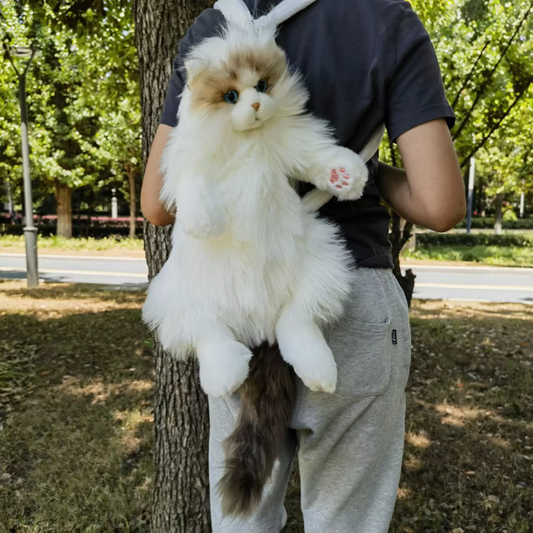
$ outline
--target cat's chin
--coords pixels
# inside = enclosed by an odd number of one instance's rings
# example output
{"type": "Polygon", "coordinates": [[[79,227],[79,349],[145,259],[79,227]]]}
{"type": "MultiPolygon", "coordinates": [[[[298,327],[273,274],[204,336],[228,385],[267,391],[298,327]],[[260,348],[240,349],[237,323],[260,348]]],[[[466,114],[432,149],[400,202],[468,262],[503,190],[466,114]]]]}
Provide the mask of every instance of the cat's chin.
{"type": "Polygon", "coordinates": [[[247,131],[257,129],[261,127],[264,123],[268,121],[268,117],[267,119],[256,118],[254,121],[247,124],[233,124],[233,130],[236,131],[247,131]]]}

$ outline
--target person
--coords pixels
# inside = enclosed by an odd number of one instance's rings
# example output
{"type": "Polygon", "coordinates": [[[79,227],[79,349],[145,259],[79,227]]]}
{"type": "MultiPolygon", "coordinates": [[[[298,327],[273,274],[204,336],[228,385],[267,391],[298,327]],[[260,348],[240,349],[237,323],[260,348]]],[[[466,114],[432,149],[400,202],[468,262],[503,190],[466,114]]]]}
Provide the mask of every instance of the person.
{"type": "MultiPolygon", "coordinates": [[[[403,218],[435,231],[448,231],[465,216],[465,198],[463,181],[449,130],[454,125],[454,114],[447,101],[435,52],[428,34],[410,5],[403,0],[318,0],[282,25],[276,41],[286,53],[291,66],[302,73],[310,93],[309,111],[333,125],[340,144],[358,152],[384,122],[390,139],[397,143],[406,171],[395,169],[379,162],[377,155],[369,162],[370,178],[361,199],[351,202],[329,201],[320,212],[340,226],[356,264],[352,296],[347,305],[344,319],[325,333],[338,365],[338,384],[335,394],[312,393],[299,381],[296,406],[291,426],[258,510],[250,518],[238,519],[222,516],[216,485],[222,473],[223,452],[221,443],[232,430],[238,410],[238,394],[226,399],[210,399],[210,472],[212,527],[214,533],[278,533],[287,521],[283,503],[292,465],[297,452],[301,479],[301,503],[306,533],[386,533],[390,523],[400,477],[404,437],[405,389],[409,373],[411,344],[407,301],[391,270],[393,265],[388,237],[389,214],[381,199],[403,218]]],[[[158,165],[169,133],[176,124],[180,93],[186,87],[180,60],[195,43],[216,33],[224,22],[221,12],[211,9],[203,11],[181,41],[161,118],[148,159],[141,194],[141,207],[148,221],[159,226],[174,222],[159,200],[162,177],[158,165]]],[[[255,18],[265,13],[281,0],[244,0],[255,18]]]]}

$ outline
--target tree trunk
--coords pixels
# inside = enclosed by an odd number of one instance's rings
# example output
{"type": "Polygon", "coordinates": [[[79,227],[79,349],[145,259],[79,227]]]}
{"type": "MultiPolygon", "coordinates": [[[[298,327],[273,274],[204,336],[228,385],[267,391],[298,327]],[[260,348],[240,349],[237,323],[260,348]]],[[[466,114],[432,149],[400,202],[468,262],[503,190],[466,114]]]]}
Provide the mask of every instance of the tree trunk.
{"type": "Polygon", "coordinates": [[[130,210],[129,235],[130,238],[134,238],[136,233],[136,199],[135,178],[135,174],[132,168],[126,167],[126,172],[128,177],[129,183],[130,210]]]}
{"type": "Polygon", "coordinates": [[[501,235],[502,233],[503,209],[502,211],[503,198],[503,194],[499,192],[496,196],[495,205],[495,218],[494,233],[497,235],[501,235]]]}
{"type": "MultiPolygon", "coordinates": [[[[393,272],[404,293],[409,306],[411,305],[412,298],[415,284],[415,276],[411,269],[406,270],[405,275],[402,274],[400,264],[400,253],[404,246],[411,238],[411,232],[413,229],[413,224],[401,218],[399,215],[392,211],[391,225],[389,234],[392,247],[393,272]]],[[[392,166],[396,167],[396,154],[393,143],[389,139],[389,146],[391,153],[392,166]]]]}
{"type": "Polygon", "coordinates": [[[403,219],[393,211],[392,216],[390,238],[392,246],[393,268],[393,272],[397,279],[404,293],[409,306],[411,305],[412,298],[414,290],[416,276],[411,269],[406,270],[404,275],[402,275],[400,264],[400,255],[401,251],[405,245],[411,238],[411,232],[413,228],[413,224],[403,219]]]}
{"type": "MultiPolygon", "coordinates": [[[[205,533],[210,531],[209,506],[208,453],[208,420],[207,401],[199,386],[197,365],[194,361],[176,362],[155,342],[155,358],[156,376],[154,406],[155,441],[154,460],[154,489],[152,505],[152,533],[205,533]]],[[[135,0],[133,8],[136,28],[136,41],[139,59],[143,140],[143,161],[145,165],[151,144],[157,127],[179,39],[191,24],[200,11],[211,4],[205,0],[135,0]]],[[[157,228],[145,221],[144,228],[145,249],[150,279],[154,277],[166,261],[171,247],[170,228],[157,228]]]]}
{"type": "Polygon", "coordinates": [[[478,216],[482,213],[483,209],[484,201],[484,189],[482,180],[480,179],[477,190],[476,199],[477,197],[477,207],[476,209],[478,216]]]}
{"type": "Polygon", "coordinates": [[[55,187],[57,221],[57,226],[56,235],[68,238],[72,238],[72,204],[71,206],[72,189],[65,185],[59,182],[56,182],[55,187]]]}
{"type": "Polygon", "coordinates": [[[11,187],[9,179],[4,182],[5,196],[6,200],[4,203],[4,210],[8,212],[9,214],[10,220],[12,220],[14,215],[13,202],[11,191],[11,187]]]}

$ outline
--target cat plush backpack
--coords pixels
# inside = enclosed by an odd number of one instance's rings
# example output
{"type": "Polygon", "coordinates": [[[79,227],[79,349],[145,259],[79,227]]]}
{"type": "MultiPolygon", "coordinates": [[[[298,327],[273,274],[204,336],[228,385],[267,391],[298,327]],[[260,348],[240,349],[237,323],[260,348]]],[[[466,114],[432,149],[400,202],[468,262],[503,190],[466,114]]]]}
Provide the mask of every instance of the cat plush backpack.
{"type": "Polygon", "coordinates": [[[291,418],[295,394],[295,373],[310,390],[334,392],[338,375],[335,361],[321,330],[340,318],[352,285],[352,260],[335,225],[317,215],[317,210],[334,196],[347,200],[360,198],[368,176],[365,162],[376,153],[383,131],[377,132],[360,155],[336,144],[329,125],[306,112],[308,93],[299,74],[289,69],[284,52],[275,44],[276,27],[314,0],[284,0],[265,16],[254,20],[242,0],[219,0],[214,6],[223,12],[227,26],[216,36],[205,39],[192,48],[184,59],[187,83],[178,112],[178,124],[171,133],[162,157],[163,184],[161,198],[168,208],[176,210],[170,258],[150,285],[142,315],[165,349],[180,359],[195,353],[199,361],[201,386],[208,395],[221,396],[239,392],[241,407],[235,430],[225,441],[226,465],[219,487],[225,513],[243,515],[253,511],[260,499],[291,418]],[[317,188],[301,199],[294,189],[294,180],[310,182],[317,188]]]}

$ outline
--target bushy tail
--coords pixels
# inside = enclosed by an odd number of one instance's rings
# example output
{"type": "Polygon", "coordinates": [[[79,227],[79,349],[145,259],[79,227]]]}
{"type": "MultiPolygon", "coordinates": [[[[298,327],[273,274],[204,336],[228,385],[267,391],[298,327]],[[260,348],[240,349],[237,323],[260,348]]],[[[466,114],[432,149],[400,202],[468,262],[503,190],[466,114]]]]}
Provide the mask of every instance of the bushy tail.
{"type": "Polygon", "coordinates": [[[251,360],[249,376],[241,388],[240,410],[234,431],[224,442],[226,457],[225,472],[218,485],[222,500],[223,513],[231,515],[246,516],[253,512],[260,502],[264,486],[270,475],[279,450],[286,434],[295,403],[295,387],[293,370],[282,358],[277,344],[273,346],[264,344],[254,350],[254,354],[251,360]]]}

